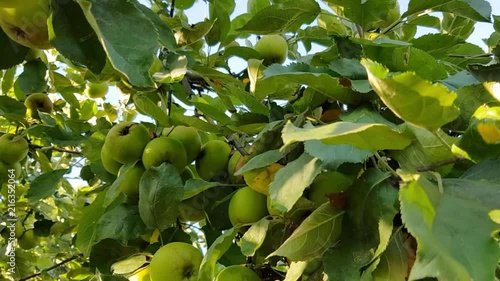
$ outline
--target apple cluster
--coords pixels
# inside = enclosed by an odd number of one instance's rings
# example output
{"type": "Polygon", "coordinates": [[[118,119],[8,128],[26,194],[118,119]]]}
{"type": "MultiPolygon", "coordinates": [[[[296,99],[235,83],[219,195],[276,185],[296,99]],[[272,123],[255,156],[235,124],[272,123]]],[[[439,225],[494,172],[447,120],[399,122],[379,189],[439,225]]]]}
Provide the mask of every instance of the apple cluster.
{"type": "Polygon", "coordinates": [[[26,99],[24,103],[27,110],[26,113],[27,116],[36,119],[40,119],[39,112],[50,113],[53,111],[53,104],[49,97],[45,94],[41,93],[34,93],[29,95],[26,99]]]}

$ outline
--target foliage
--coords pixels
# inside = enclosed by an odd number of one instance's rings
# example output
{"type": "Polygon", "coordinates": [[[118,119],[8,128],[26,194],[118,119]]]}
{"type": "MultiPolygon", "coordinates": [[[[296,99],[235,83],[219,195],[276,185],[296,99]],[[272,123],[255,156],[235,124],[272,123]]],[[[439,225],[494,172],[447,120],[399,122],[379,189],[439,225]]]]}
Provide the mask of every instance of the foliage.
{"type": "MultiPolygon", "coordinates": [[[[14,134],[29,141],[29,155],[17,163],[0,163],[2,225],[0,247],[3,255],[15,247],[15,273],[9,272],[9,260],[1,259],[1,280],[125,280],[147,266],[155,252],[168,242],[190,242],[204,252],[197,281],[212,281],[225,266],[242,265],[252,269],[263,280],[465,280],[488,281],[500,279],[500,16],[493,16],[487,0],[411,0],[400,12],[397,0],[342,1],[338,0],[251,0],[247,1],[137,0],[42,0],[51,6],[47,20],[24,19],[37,27],[32,32],[48,30],[50,49],[37,50],[21,45],[0,28],[0,134],[14,134]],[[147,169],[137,181],[138,198],[127,197],[120,188],[134,163],[124,164],[119,173],[110,171],[101,156],[108,130],[123,121],[141,123],[148,129],[149,138],[168,137],[163,129],[175,126],[195,127],[203,144],[215,139],[230,144],[235,158],[209,155],[210,174],[200,179],[196,171],[204,150],[183,170],[169,163],[147,169]],[[228,212],[229,201],[251,172],[267,198],[268,215],[253,223],[232,226],[228,212]],[[310,185],[319,174],[334,170],[353,183],[341,192],[327,194],[327,203],[319,204],[309,200],[310,185]],[[254,47],[257,39],[268,34],[283,36],[289,47],[285,64],[269,64],[254,47]],[[486,41],[488,52],[467,41],[477,22],[491,22],[495,31],[486,41]],[[17,216],[16,235],[20,245],[12,244],[10,219],[17,216]],[[90,85],[101,85],[100,94],[88,95],[90,85]],[[434,34],[417,35],[420,27],[433,28],[434,34]],[[208,18],[191,17],[193,9],[199,15],[204,8],[208,18]],[[262,173],[277,163],[281,169],[262,173]],[[237,6],[247,2],[246,9],[237,6]]],[[[0,0],[0,11],[13,3],[8,0],[0,0]]]]}

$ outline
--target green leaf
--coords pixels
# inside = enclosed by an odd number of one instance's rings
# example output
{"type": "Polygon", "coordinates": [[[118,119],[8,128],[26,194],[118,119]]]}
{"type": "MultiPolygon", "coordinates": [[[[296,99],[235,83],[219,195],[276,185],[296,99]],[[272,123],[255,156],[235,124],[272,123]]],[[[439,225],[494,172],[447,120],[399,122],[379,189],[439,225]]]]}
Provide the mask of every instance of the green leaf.
{"type": "Polygon", "coordinates": [[[367,158],[373,155],[372,151],[359,149],[354,146],[350,145],[328,145],[323,143],[319,140],[309,140],[304,143],[305,147],[305,151],[312,156],[318,158],[324,164],[322,165],[330,169],[334,169],[338,168],[341,164],[346,163],[360,163],[364,162],[367,158]]]}
{"type": "Polygon", "coordinates": [[[78,0],[87,20],[95,31],[114,68],[127,77],[131,84],[140,87],[155,87],[149,73],[149,69],[153,62],[153,55],[158,47],[158,36],[152,23],[132,2],[116,0],[78,0]],[[127,36],[121,36],[125,29],[127,36]]]}
{"type": "Polygon", "coordinates": [[[270,150],[263,153],[257,155],[249,159],[249,161],[245,163],[245,165],[240,168],[235,174],[235,176],[241,175],[248,171],[269,166],[269,165],[278,161],[286,155],[283,152],[278,149],[274,150],[270,150]]]}
{"type": "Polygon", "coordinates": [[[404,73],[387,78],[388,70],[381,65],[372,61],[364,59],[362,63],[367,70],[370,83],[382,100],[397,116],[411,124],[425,128],[431,131],[435,131],[443,125],[452,121],[457,118],[460,112],[453,103],[456,98],[456,94],[440,84],[433,84],[420,78],[412,73],[404,73]]]}
{"type": "Polygon", "coordinates": [[[472,75],[480,81],[483,82],[500,82],[500,64],[495,64],[486,65],[472,64],[467,67],[472,74],[472,75]]]}
{"type": "Polygon", "coordinates": [[[460,178],[463,179],[473,181],[484,181],[482,180],[493,182],[491,183],[496,183],[500,182],[500,173],[498,173],[500,166],[500,160],[487,160],[473,166],[464,173],[460,178]]]}
{"type": "Polygon", "coordinates": [[[0,69],[7,69],[19,64],[23,62],[30,49],[15,42],[10,39],[4,32],[0,27],[0,69]]]}
{"type": "Polygon", "coordinates": [[[177,44],[174,35],[171,28],[151,9],[139,3],[135,2],[134,4],[141,10],[144,15],[148,17],[153,23],[158,34],[159,42],[164,46],[170,50],[176,50],[177,44]]]}
{"type": "Polygon", "coordinates": [[[317,175],[321,172],[322,164],[320,160],[311,156],[304,152],[299,158],[289,163],[276,173],[273,181],[269,187],[269,193],[271,208],[284,212],[291,210],[294,205],[301,196],[303,192],[312,182],[317,175]]]}
{"type": "Polygon", "coordinates": [[[129,241],[138,238],[143,233],[146,226],[141,219],[139,212],[138,207],[132,205],[122,204],[104,213],[97,223],[98,224],[96,236],[96,240],[100,241],[107,238],[115,239],[125,244],[129,241]]]}
{"type": "Polygon", "coordinates": [[[196,23],[188,29],[184,28],[176,32],[176,36],[177,42],[179,46],[188,46],[194,44],[200,40],[211,30],[214,23],[208,19],[204,21],[196,23]]]}
{"type": "Polygon", "coordinates": [[[231,23],[230,16],[230,12],[224,9],[225,4],[221,1],[213,1],[209,4],[210,14],[210,20],[214,22],[213,26],[209,32],[205,37],[208,45],[213,46],[220,42],[224,40],[228,34],[230,30],[231,23]]]}
{"type": "Polygon", "coordinates": [[[156,120],[160,126],[164,127],[168,127],[172,126],[170,117],[166,114],[164,110],[161,108],[145,95],[134,95],[134,103],[140,111],[156,120]]]}
{"type": "Polygon", "coordinates": [[[26,108],[23,103],[20,102],[16,100],[5,95],[1,95],[3,96],[0,96],[0,115],[5,117],[9,119],[18,120],[24,120],[26,113],[26,108]]]}
{"type": "Polygon", "coordinates": [[[335,209],[331,207],[329,201],[319,207],[305,219],[297,229],[293,233],[277,250],[270,254],[270,256],[284,256],[293,261],[308,261],[322,256],[325,251],[336,244],[341,233],[342,223],[344,212],[335,209]]]}
{"type": "Polygon", "coordinates": [[[291,0],[278,5],[271,5],[260,10],[242,27],[236,30],[241,31],[251,32],[255,34],[265,34],[291,32],[297,31],[301,25],[311,23],[321,11],[321,10],[317,2],[312,0],[291,0]]]}
{"type": "MultiPolygon", "coordinates": [[[[392,19],[390,14],[390,10],[396,8],[397,0],[388,0],[354,1],[332,0],[325,0],[325,2],[333,5],[337,5],[343,8],[343,12],[344,16],[351,20],[355,23],[360,25],[363,30],[369,30],[375,28],[380,27],[379,22],[386,22],[392,19]]],[[[391,24],[392,22],[386,23],[391,24]]]]}
{"type": "Polygon", "coordinates": [[[337,100],[340,102],[351,104],[356,104],[362,99],[363,95],[352,91],[351,89],[341,85],[338,77],[333,77],[327,73],[327,69],[314,68],[305,64],[295,64],[297,63],[286,66],[283,66],[276,64],[269,66],[264,72],[265,76],[262,80],[258,80],[255,96],[259,99],[261,99],[269,95],[271,96],[285,86],[283,85],[306,85],[310,88],[319,92],[331,99],[337,100]]]}
{"type": "Polygon", "coordinates": [[[266,234],[268,230],[270,221],[266,217],[257,222],[252,225],[245,233],[241,239],[240,246],[242,254],[246,256],[254,256],[256,251],[260,248],[266,237],[266,234]]]}
{"type": "Polygon", "coordinates": [[[4,95],[5,95],[9,92],[12,87],[14,83],[14,79],[16,72],[17,67],[11,67],[5,71],[1,80],[2,81],[1,86],[1,90],[4,95]]]}
{"type": "Polygon", "coordinates": [[[478,84],[480,85],[475,85],[467,86],[460,88],[456,91],[457,95],[457,99],[455,100],[455,104],[460,110],[460,116],[450,124],[452,128],[459,130],[465,130],[468,124],[470,119],[473,115],[476,110],[483,104],[487,104],[491,106],[499,105],[499,101],[498,101],[491,95],[488,92],[486,85],[478,84]]]}
{"type": "Polygon", "coordinates": [[[183,184],[178,172],[173,165],[165,163],[158,167],[154,167],[146,171],[141,178],[139,193],[139,208],[140,216],[146,225],[151,228],[157,228],[163,230],[171,226],[176,220],[179,213],[178,206],[182,199],[183,195],[183,184]]]}
{"type": "Polygon", "coordinates": [[[408,11],[403,14],[403,17],[413,14],[418,14],[425,11],[429,9],[433,11],[442,11],[452,13],[478,21],[490,22],[491,11],[491,6],[487,1],[483,0],[411,0],[409,2],[408,11]]]}
{"type": "Polygon", "coordinates": [[[374,259],[381,255],[385,250],[392,234],[393,224],[393,219],[397,212],[395,205],[397,201],[397,190],[393,188],[387,180],[390,175],[375,169],[370,169],[347,190],[346,196],[348,201],[346,203],[347,209],[343,219],[342,229],[342,233],[339,238],[339,242],[336,247],[328,250],[325,254],[324,260],[325,272],[332,280],[360,280],[360,271],[374,259]]]}
{"type": "Polygon", "coordinates": [[[192,179],[188,179],[185,184],[184,189],[183,200],[185,200],[191,198],[200,193],[208,189],[218,186],[218,183],[214,182],[208,182],[200,179],[194,178],[192,179]]]}
{"type": "Polygon", "coordinates": [[[110,187],[105,191],[106,195],[103,204],[104,207],[107,207],[114,202],[121,192],[120,186],[125,178],[127,173],[129,169],[133,167],[135,165],[130,163],[124,165],[120,168],[119,175],[113,182],[110,187]]]}
{"type": "MultiPolygon", "coordinates": [[[[459,72],[454,75],[450,76],[443,80],[439,81],[441,83],[446,86],[446,87],[452,91],[455,91],[460,88],[467,86],[475,85],[480,84],[480,81],[475,78],[470,72],[464,70],[464,71],[459,72]]],[[[462,99],[461,98],[460,91],[457,92],[458,95],[457,100],[454,102],[459,105],[461,103],[457,102],[462,99]]]]}
{"type": "Polygon", "coordinates": [[[26,195],[26,197],[29,201],[32,204],[37,202],[41,199],[43,199],[49,196],[53,195],[59,185],[59,183],[63,177],[68,171],[68,169],[61,169],[45,173],[37,177],[31,182],[30,187],[26,195]]]}
{"type": "Polygon", "coordinates": [[[387,149],[400,150],[405,148],[411,143],[411,139],[386,125],[371,123],[361,123],[337,122],[327,125],[310,128],[299,128],[288,122],[283,129],[282,135],[285,145],[289,145],[295,142],[311,140],[320,140],[325,144],[347,144],[352,145],[360,149],[374,151],[387,149]],[[391,139],[391,142],[387,142],[387,139],[391,139]]]}
{"type": "Polygon", "coordinates": [[[43,61],[39,60],[33,60],[24,64],[23,72],[19,75],[16,81],[17,86],[26,94],[35,93],[45,92],[47,89],[47,82],[45,79],[47,72],[47,65],[43,61]]]}
{"type": "Polygon", "coordinates": [[[465,39],[466,39],[473,33],[475,24],[476,22],[473,20],[453,14],[449,13],[443,13],[443,18],[441,21],[442,31],[445,33],[465,39]]]}
{"type": "Polygon", "coordinates": [[[51,0],[52,6],[57,7],[57,12],[50,15],[48,22],[50,43],[66,58],[72,61],[87,67],[92,73],[99,74],[103,69],[106,62],[106,54],[95,33],[85,17],[81,8],[76,2],[70,1],[62,3],[56,0],[51,0]]]}
{"type": "Polygon", "coordinates": [[[500,246],[493,236],[495,232],[500,231],[500,226],[491,221],[489,214],[491,210],[500,208],[500,198],[498,191],[500,187],[499,183],[482,182],[460,179],[444,179],[440,188],[418,174],[404,176],[406,182],[400,189],[401,212],[403,221],[407,229],[416,239],[418,244],[417,257],[409,277],[410,281],[429,277],[433,277],[443,280],[455,280],[459,281],[478,280],[493,280],[495,271],[500,255],[500,246]]]}
{"type": "Polygon", "coordinates": [[[436,58],[441,58],[449,55],[451,49],[455,47],[459,44],[465,43],[465,40],[459,37],[448,34],[426,34],[418,38],[410,40],[410,41],[414,47],[426,52],[436,58]]]}
{"type": "Polygon", "coordinates": [[[208,249],[203,259],[200,267],[197,281],[212,281],[215,276],[217,267],[217,262],[231,246],[233,240],[238,233],[238,229],[231,228],[218,237],[211,245],[208,249]]]}

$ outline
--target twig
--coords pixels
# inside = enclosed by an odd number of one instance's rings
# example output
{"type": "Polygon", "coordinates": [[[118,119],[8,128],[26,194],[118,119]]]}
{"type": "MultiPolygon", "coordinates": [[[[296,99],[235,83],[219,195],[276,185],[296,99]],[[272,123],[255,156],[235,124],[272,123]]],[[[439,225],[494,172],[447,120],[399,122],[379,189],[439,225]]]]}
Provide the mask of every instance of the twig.
{"type": "Polygon", "coordinates": [[[485,54],[468,55],[454,54],[450,54],[447,56],[455,58],[472,59],[477,58],[490,57],[494,55],[491,53],[487,53],[485,54]]]}
{"type": "Polygon", "coordinates": [[[465,160],[465,158],[461,156],[458,156],[453,158],[444,160],[438,162],[432,163],[428,165],[417,168],[417,171],[420,172],[432,171],[436,169],[437,168],[451,164],[452,164],[465,160]]]}
{"type": "Polygon", "coordinates": [[[249,155],[249,154],[243,147],[234,137],[233,135],[229,135],[227,138],[227,141],[231,144],[243,155],[249,155]]]}
{"type": "Polygon", "coordinates": [[[171,5],[170,14],[169,12],[170,17],[173,17],[174,13],[175,5],[175,0],[173,0],[171,1],[171,5]]]}
{"type": "Polygon", "coordinates": [[[43,151],[52,150],[60,152],[74,154],[80,155],[83,154],[79,151],[72,150],[61,148],[56,147],[52,146],[41,146],[33,144],[30,144],[30,147],[36,149],[42,150],[43,151]]]}
{"type": "Polygon", "coordinates": [[[50,267],[39,272],[33,274],[20,279],[18,280],[21,281],[25,281],[36,277],[41,275],[43,272],[47,272],[65,264],[82,256],[81,253],[80,255],[76,255],[66,259],[50,267]]]}

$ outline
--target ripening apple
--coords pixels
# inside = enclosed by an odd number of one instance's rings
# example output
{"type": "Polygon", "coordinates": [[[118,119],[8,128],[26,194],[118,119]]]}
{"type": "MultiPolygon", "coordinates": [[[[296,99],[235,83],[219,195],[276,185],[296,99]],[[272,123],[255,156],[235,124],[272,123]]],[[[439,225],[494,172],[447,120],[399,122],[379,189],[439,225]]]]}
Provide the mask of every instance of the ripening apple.
{"type": "Polygon", "coordinates": [[[186,151],[187,155],[187,160],[188,164],[192,163],[195,160],[201,149],[201,140],[200,136],[198,132],[195,128],[191,127],[181,126],[174,126],[176,127],[165,128],[162,133],[163,136],[167,136],[178,140],[182,143],[186,151]]]}
{"type": "Polygon", "coordinates": [[[27,155],[29,150],[29,145],[26,139],[17,136],[13,134],[5,134],[0,137],[0,160],[7,164],[13,164],[19,162],[24,159],[27,155]]]}
{"type": "Polygon", "coordinates": [[[276,34],[272,35],[265,35],[257,42],[255,46],[255,50],[260,54],[263,60],[263,64],[267,66],[276,63],[282,64],[286,59],[288,52],[288,45],[285,39],[279,35],[276,34]]]}
{"type": "Polygon", "coordinates": [[[261,281],[261,279],[257,273],[249,268],[243,266],[237,265],[233,265],[223,269],[216,277],[216,281],[261,281]]]}
{"type": "MultiPolygon", "coordinates": [[[[143,174],[146,170],[143,165],[139,160],[133,166],[126,170],[122,180],[120,184],[120,190],[130,199],[135,202],[139,197],[139,188],[140,180],[143,174]]],[[[123,171],[125,166],[122,166],[117,175],[120,176],[123,171]]]]}
{"type": "Polygon", "coordinates": [[[236,191],[230,201],[228,211],[230,220],[232,225],[235,226],[239,224],[244,224],[253,223],[258,221],[264,217],[268,215],[267,204],[267,198],[265,195],[255,191],[249,187],[243,187],[236,191]]]}
{"type": "Polygon", "coordinates": [[[112,148],[109,148],[109,143],[107,146],[106,144],[102,147],[101,154],[101,159],[103,166],[105,170],[114,175],[118,175],[119,171],[123,164],[118,162],[112,157],[110,152],[112,148]]]}
{"type": "Polygon", "coordinates": [[[273,181],[276,174],[280,169],[284,167],[284,166],[278,163],[272,163],[270,166],[264,167],[248,171],[243,174],[245,182],[248,186],[256,191],[267,195],[269,191],[269,184],[273,181]]]}
{"type": "Polygon", "coordinates": [[[196,168],[197,172],[201,179],[208,181],[214,180],[217,181],[222,181],[227,175],[227,167],[231,151],[231,147],[225,142],[218,140],[212,140],[205,143],[197,157],[196,162],[196,168]]]}
{"type": "Polygon", "coordinates": [[[163,246],[154,254],[149,267],[151,281],[162,281],[166,280],[171,281],[196,281],[198,277],[198,271],[202,261],[203,257],[202,253],[196,248],[190,244],[181,242],[173,242],[163,246]]]}
{"type": "Polygon", "coordinates": [[[330,171],[319,174],[310,185],[308,199],[314,202],[319,205],[329,201],[329,195],[331,194],[344,192],[352,183],[352,179],[343,174],[339,172],[333,171],[330,171]]]}
{"type": "Polygon", "coordinates": [[[29,95],[26,99],[24,103],[27,109],[26,114],[29,117],[36,119],[40,119],[39,114],[39,112],[51,113],[53,109],[53,104],[49,97],[45,94],[41,93],[34,93],[29,95]]]}
{"type": "Polygon", "coordinates": [[[105,147],[109,149],[109,152],[113,159],[118,162],[124,164],[129,163],[133,163],[140,159],[146,146],[150,140],[149,130],[142,124],[130,122],[121,122],[110,129],[105,140],[105,147]]]}
{"type": "Polygon", "coordinates": [[[159,166],[163,163],[169,163],[174,165],[179,172],[182,171],[187,164],[187,156],[186,151],[183,146],[181,142],[176,139],[168,137],[159,137],[152,140],[147,144],[145,148],[142,156],[142,160],[143,164],[146,169],[159,166]]]}
{"type": "Polygon", "coordinates": [[[44,49],[52,48],[49,42],[49,35],[47,22],[50,11],[50,0],[11,1],[3,0],[0,3],[0,28],[14,41],[29,48],[44,49]]]}
{"type": "Polygon", "coordinates": [[[86,86],[85,93],[88,97],[93,98],[104,98],[106,94],[108,91],[108,85],[105,83],[88,83],[86,86]]]}

